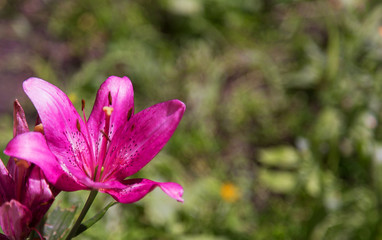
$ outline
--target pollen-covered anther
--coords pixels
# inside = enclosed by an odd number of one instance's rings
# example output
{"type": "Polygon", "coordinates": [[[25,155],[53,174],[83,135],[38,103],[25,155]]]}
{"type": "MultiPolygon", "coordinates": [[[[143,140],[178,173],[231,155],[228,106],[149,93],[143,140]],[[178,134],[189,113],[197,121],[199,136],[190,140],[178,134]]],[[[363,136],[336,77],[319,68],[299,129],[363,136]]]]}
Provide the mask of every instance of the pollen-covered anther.
{"type": "Polygon", "coordinates": [[[81,104],[81,108],[83,112],[84,111],[85,105],[85,101],[83,98],[81,101],[82,106],[81,104]]]}
{"type": "Polygon", "coordinates": [[[111,93],[109,90],[108,97],[109,105],[112,105],[112,98],[111,93]]]}
{"type": "Polygon", "coordinates": [[[40,132],[40,133],[44,134],[44,131],[42,123],[39,124],[34,127],[34,131],[36,132],[40,132]]]}
{"type": "Polygon", "coordinates": [[[103,108],[104,113],[105,111],[106,116],[110,117],[114,109],[111,107],[106,106],[104,107],[103,108]]]}
{"type": "Polygon", "coordinates": [[[16,164],[17,167],[26,169],[29,168],[30,164],[26,161],[24,160],[20,160],[16,158],[14,158],[14,160],[16,164]]]}
{"type": "Polygon", "coordinates": [[[79,132],[81,132],[81,128],[79,120],[77,118],[76,124],[76,128],[77,128],[79,132]]]}

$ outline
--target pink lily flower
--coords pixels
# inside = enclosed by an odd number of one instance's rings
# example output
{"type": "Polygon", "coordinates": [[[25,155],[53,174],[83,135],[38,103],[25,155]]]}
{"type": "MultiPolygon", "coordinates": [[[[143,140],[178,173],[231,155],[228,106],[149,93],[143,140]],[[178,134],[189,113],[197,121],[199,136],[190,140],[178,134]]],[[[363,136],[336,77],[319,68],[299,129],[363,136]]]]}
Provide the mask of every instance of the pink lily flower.
{"type": "Polygon", "coordinates": [[[23,85],[25,91],[35,106],[43,124],[45,139],[41,133],[27,133],[18,136],[9,143],[5,150],[5,154],[25,159],[41,167],[47,178],[56,188],[66,191],[89,190],[97,189],[102,192],[109,194],[120,203],[134,203],[142,198],[156,187],[160,187],[166,194],[175,199],[182,202],[183,189],[179,184],[171,182],[160,183],[146,179],[125,179],[141,170],[163,148],[173,134],[185,111],[185,104],[178,100],[172,100],[154,105],[134,115],[134,103],[132,82],[126,77],[122,78],[111,76],[103,83],[98,91],[94,106],[89,118],[87,119],[84,112],[84,101],[82,102],[83,120],[79,115],[67,96],[55,86],[43,80],[36,78],[31,78],[25,81],[23,85]]]}
{"type": "MultiPolygon", "coordinates": [[[[6,237],[0,234],[0,239],[24,239],[29,235],[33,228],[37,225],[48,210],[54,200],[54,196],[49,186],[44,177],[43,173],[39,167],[24,160],[10,157],[6,168],[1,160],[0,163],[0,225],[6,237]]],[[[24,133],[29,132],[28,126],[26,121],[24,112],[17,100],[14,103],[14,136],[24,133]]]]}

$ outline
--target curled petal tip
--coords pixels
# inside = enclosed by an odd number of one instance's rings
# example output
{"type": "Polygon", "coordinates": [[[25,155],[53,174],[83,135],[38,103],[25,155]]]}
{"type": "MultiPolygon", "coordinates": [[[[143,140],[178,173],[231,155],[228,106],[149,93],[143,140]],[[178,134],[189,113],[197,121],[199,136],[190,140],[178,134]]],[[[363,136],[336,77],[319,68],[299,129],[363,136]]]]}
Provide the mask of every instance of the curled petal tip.
{"type": "Polygon", "coordinates": [[[184,112],[186,108],[186,106],[182,101],[175,99],[176,100],[171,100],[167,102],[167,111],[166,115],[169,116],[174,115],[179,117],[179,122],[180,120],[180,119],[183,115],[184,112]]]}
{"type": "Polygon", "coordinates": [[[180,184],[172,182],[168,182],[166,183],[160,183],[159,185],[162,190],[168,195],[179,202],[184,202],[184,200],[182,197],[184,192],[182,187],[180,184]]]}

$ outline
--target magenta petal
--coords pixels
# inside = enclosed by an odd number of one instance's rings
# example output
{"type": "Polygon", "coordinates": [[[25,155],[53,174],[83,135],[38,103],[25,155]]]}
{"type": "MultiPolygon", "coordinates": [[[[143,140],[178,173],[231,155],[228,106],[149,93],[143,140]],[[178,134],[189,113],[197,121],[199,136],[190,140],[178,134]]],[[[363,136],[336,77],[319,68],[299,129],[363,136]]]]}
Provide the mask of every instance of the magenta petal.
{"type": "Polygon", "coordinates": [[[183,188],[179,184],[171,182],[160,183],[146,179],[129,179],[121,182],[125,185],[125,189],[102,189],[101,191],[109,194],[116,200],[121,203],[132,203],[138,201],[150,192],[156,187],[160,187],[165,193],[179,202],[183,202],[182,196],[183,194],[183,188]]]}
{"type": "Polygon", "coordinates": [[[178,100],[169,101],[157,104],[136,114],[123,129],[119,130],[112,140],[105,165],[105,178],[123,179],[137,172],[149,162],[161,150],[171,137],[178,125],[182,117],[185,110],[185,104],[178,100]]]}
{"type": "MultiPolygon", "coordinates": [[[[89,118],[88,123],[89,130],[92,136],[94,136],[94,141],[95,143],[98,139],[100,142],[103,136],[100,130],[104,130],[105,124],[105,114],[103,110],[103,106],[112,106],[113,110],[110,121],[110,125],[109,138],[112,139],[117,129],[126,124],[129,118],[133,115],[134,111],[134,96],[133,87],[131,81],[126,77],[121,78],[115,76],[111,76],[101,85],[98,91],[96,99],[93,108],[92,112],[89,118]],[[111,105],[110,104],[109,100],[111,100],[111,105]]],[[[98,156],[99,149],[96,149],[97,152],[96,156],[98,156]]],[[[100,149],[101,145],[98,146],[100,149]]]]}
{"type": "Polygon", "coordinates": [[[37,166],[33,165],[29,176],[26,185],[27,187],[23,203],[26,206],[32,211],[33,218],[29,226],[36,226],[48,210],[54,200],[54,197],[49,185],[46,181],[43,173],[41,169],[37,166]]]}
{"type": "Polygon", "coordinates": [[[15,200],[12,200],[3,204],[0,208],[0,224],[4,233],[8,238],[13,239],[24,239],[28,236],[31,231],[28,226],[31,219],[31,213],[27,207],[15,200]]]}
{"type": "Polygon", "coordinates": [[[83,185],[79,184],[77,179],[74,173],[69,173],[66,167],[62,164],[60,165],[55,156],[52,154],[47,145],[44,137],[41,133],[37,132],[29,132],[17,136],[9,142],[4,152],[6,154],[17,158],[26,160],[35,164],[39,166],[44,172],[47,179],[57,188],[64,191],[74,191],[83,189],[87,189],[83,185]]]}
{"type": "Polygon", "coordinates": [[[59,89],[55,86],[43,80],[36,78],[31,78],[23,82],[24,91],[31,99],[39,114],[43,126],[47,144],[54,155],[60,160],[60,164],[65,166],[70,173],[80,178],[86,178],[85,171],[91,176],[92,157],[91,146],[87,145],[86,130],[86,126],[67,96],[59,89]],[[78,131],[78,126],[81,131],[78,131]]]}
{"type": "Polygon", "coordinates": [[[14,102],[13,123],[14,130],[13,131],[14,136],[27,132],[29,132],[29,130],[25,115],[24,111],[19,102],[17,101],[19,100],[15,100],[14,102]]]}
{"type": "MultiPolygon", "coordinates": [[[[17,100],[14,101],[13,122],[13,135],[15,136],[22,133],[29,132],[28,125],[26,120],[24,111],[20,104],[17,100]]],[[[13,158],[10,158],[7,164],[7,168],[11,176],[16,177],[17,177],[18,173],[15,162],[13,158]]]]}
{"type": "Polygon", "coordinates": [[[14,181],[11,176],[10,176],[8,171],[5,167],[2,161],[0,159],[0,204],[1,206],[4,202],[11,201],[9,200],[15,198],[15,186],[14,181]]]}
{"type": "Polygon", "coordinates": [[[9,238],[8,238],[3,234],[0,233],[0,240],[9,240],[9,238]]]}

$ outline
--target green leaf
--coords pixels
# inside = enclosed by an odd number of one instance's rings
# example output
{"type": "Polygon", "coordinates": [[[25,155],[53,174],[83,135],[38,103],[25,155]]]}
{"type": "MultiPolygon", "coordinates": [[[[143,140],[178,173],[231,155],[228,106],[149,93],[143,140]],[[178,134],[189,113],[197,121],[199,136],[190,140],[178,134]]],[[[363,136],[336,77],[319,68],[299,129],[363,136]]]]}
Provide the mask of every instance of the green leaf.
{"type": "Polygon", "coordinates": [[[91,218],[84,222],[80,225],[76,234],[74,235],[77,236],[89,228],[97,222],[104,216],[108,209],[117,203],[118,202],[111,202],[103,209],[91,218]]]}
{"type": "Polygon", "coordinates": [[[71,208],[67,209],[63,209],[59,206],[58,206],[50,213],[46,222],[44,226],[43,233],[45,234],[43,234],[46,239],[53,240],[63,239],[65,235],[68,231],[71,224],[75,216],[76,211],[78,206],[74,205],[71,208]]]}

